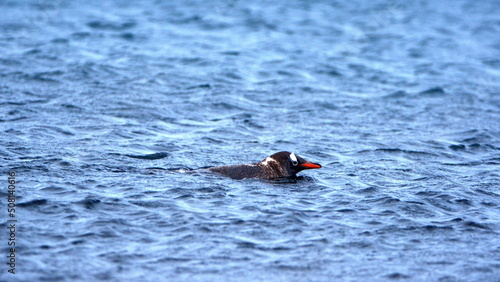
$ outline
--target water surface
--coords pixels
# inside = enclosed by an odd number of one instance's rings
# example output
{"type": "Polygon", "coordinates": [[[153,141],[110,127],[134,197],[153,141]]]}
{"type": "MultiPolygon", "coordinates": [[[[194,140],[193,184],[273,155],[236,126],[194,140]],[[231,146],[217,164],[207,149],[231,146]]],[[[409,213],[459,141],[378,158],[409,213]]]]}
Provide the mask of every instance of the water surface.
{"type": "MultiPolygon", "coordinates": [[[[1,280],[18,281],[300,281],[382,281],[393,280],[438,281],[497,281],[500,276],[500,123],[500,21],[498,1],[370,1],[277,1],[272,3],[248,1],[104,1],[2,1],[0,25],[0,168],[4,180],[12,169],[17,174],[18,232],[18,273],[13,277],[2,266],[1,280]],[[250,179],[238,181],[194,170],[201,167],[256,162],[285,149],[324,166],[319,170],[301,172],[306,178],[289,184],[250,179]],[[156,154],[148,159],[129,157],[156,154]]],[[[7,254],[7,232],[2,231],[2,254],[7,254]]],[[[0,193],[4,207],[8,197],[5,184],[0,193]]]]}

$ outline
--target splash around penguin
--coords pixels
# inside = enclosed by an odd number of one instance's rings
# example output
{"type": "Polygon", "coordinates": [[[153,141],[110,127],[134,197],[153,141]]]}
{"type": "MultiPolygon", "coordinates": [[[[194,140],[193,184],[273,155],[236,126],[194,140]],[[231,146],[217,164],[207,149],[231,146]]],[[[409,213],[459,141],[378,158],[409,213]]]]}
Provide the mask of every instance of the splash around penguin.
{"type": "Polygon", "coordinates": [[[318,169],[322,167],[320,164],[310,162],[292,153],[286,151],[282,151],[274,154],[266,158],[262,161],[258,163],[215,167],[208,168],[209,171],[215,172],[238,180],[246,178],[278,179],[281,178],[291,178],[296,177],[296,174],[305,169],[318,169]]]}

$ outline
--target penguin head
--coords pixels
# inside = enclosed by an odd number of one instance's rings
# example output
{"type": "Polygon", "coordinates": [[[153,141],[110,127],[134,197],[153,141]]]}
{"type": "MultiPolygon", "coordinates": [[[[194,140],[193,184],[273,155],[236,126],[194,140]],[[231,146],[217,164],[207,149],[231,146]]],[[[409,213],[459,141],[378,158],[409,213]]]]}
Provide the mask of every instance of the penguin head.
{"type": "MultiPolygon", "coordinates": [[[[285,177],[294,176],[301,171],[307,169],[318,169],[322,167],[320,164],[310,162],[295,154],[287,151],[283,151],[274,154],[268,157],[278,163],[282,170],[289,175],[282,175],[285,177]]],[[[267,157],[264,161],[268,160],[267,157]]]]}

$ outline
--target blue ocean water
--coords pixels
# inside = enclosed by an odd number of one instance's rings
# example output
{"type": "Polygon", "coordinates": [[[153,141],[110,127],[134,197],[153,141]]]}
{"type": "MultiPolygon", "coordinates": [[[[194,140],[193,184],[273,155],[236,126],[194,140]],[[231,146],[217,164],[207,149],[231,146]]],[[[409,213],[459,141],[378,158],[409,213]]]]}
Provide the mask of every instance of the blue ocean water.
{"type": "Polygon", "coordinates": [[[496,1],[259,1],[53,1],[0,1],[0,159],[0,205],[1,281],[489,281],[500,280],[500,3],[496,1]],[[322,169],[302,172],[303,180],[287,183],[250,179],[237,181],[197,169],[202,167],[257,162],[283,149],[324,165],[322,169]],[[10,171],[16,172],[17,188],[16,275],[8,273],[7,177],[10,171]]]}

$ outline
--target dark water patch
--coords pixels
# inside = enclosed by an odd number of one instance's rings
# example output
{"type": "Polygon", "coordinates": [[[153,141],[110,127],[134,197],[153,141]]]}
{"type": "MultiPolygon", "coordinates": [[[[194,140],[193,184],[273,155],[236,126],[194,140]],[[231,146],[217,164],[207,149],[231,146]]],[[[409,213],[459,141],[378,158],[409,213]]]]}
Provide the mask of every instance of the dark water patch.
{"type": "Polygon", "coordinates": [[[25,207],[27,208],[32,207],[36,207],[42,205],[46,205],[48,203],[47,199],[38,199],[34,200],[30,200],[32,201],[18,203],[17,206],[21,207],[25,207]]]}
{"type": "Polygon", "coordinates": [[[384,197],[380,197],[371,199],[367,199],[364,201],[370,202],[384,204],[393,204],[401,202],[399,199],[388,196],[382,196],[384,197]]]}
{"type": "MultiPolygon", "coordinates": [[[[38,99],[36,100],[29,100],[12,102],[8,102],[0,103],[0,105],[8,105],[23,106],[33,104],[42,104],[50,102],[50,100],[38,99]]],[[[17,112],[11,112],[11,114],[15,114],[17,112]]]]}
{"type": "Polygon", "coordinates": [[[473,202],[471,200],[467,199],[456,199],[458,200],[454,200],[454,202],[465,206],[473,206],[473,202]]]}
{"type": "Polygon", "coordinates": [[[355,192],[355,193],[360,194],[371,194],[378,193],[379,191],[379,189],[375,187],[369,187],[367,188],[360,189],[356,191],[355,192]]]}
{"type": "Polygon", "coordinates": [[[13,122],[23,120],[28,118],[26,117],[19,117],[11,119],[3,120],[5,119],[0,119],[0,122],[13,122]]]}
{"type": "Polygon", "coordinates": [[[41,156],[22,156],[17,159],[22,160],[42,160],[45,158],[41,156]]]}
{"type": "Polygon", "coordinates": [[[483,144],[473,143],[475,144],[470,144],[469,147],[471,150],[471,152],[492,151],[500,151],[500,147],[495,146],[491,144],[483,144]]]}
{"type": "Polygon", "coordinates": [[[15,173],[21,172],[25,172],[25,173],[34,171],[49,172],[50,170],[48,167],[40,165],[36,165],[32,166],[13,166],[11,169],[15,171],[17,172],[15,173]]]}
{"type": "Polygon", "coordinates": [[[378,213],[377,214],[377,215],[382,216],[390,216],[397,215],[397,212],[396,212],[392,210],[385,210],[383,211],[382,211],[378,213]]]}
{"type": "Polygon", "coordinates": [[[402,153],[410,155],[421,156],[437,156],[436,154],[427,152],[417,151],[405,150],[397,148],[382,148],[374,150],[377,152],[381,152],[393,154],[398,154],[402,153]]]}
{"type": "Polygon", "coordinates": [[[213,87],[209,84],[207,83],[205,84],[201,84],[193,86],[191,86],[185,89],[188,89],[186,90],[197,89],[210,89],[213,87]]]}
{"type": "Polygon", "coordinates": [[[449,148],[455,151],[465,150],[466,148],[466,146],[462,144],[458,144],[460,145],[450,145],[449,148]]]}
{"type": "Polygon", "coordinates": [[[80,234],[75,237],[82,238],[86,238],[95,237],[96,235],[96,234],[92,232],[88,232],[86,233],[80,234]]]}
{"type": "Polygon", "coordinates": [[[499,164],[498,162],[494,161],[492,162],[488,161],[484,160],[486,161],[474,161],[462,163],[442,163],[442,165],[449,166],[457,166],[468,167],[472,167],[486,165],[491,165],[495,166],[499,164]]]}
{"type": "Polygon", "coordinates": [[[329,66],[325,65],[323,66],[319,66],[315,73],[327,75],[333,77],[340,77],[342,76],[342,72],[337,68],[333,67],[335,66],[329,66]]]}
{"type": "Polygon", "coordinates": [[[466,221],[465,223],[464,221],[464,226],[467,227],[480,229],[489,230],[491,231],[491,229],[485,225],[477,223],[478,222],[470,221],[466,221]]]}
{"type": "Polygon", "coordinates": [[[58,163],[62,166],[66,167],[70,167],[72,164],[70,162],[66,161],[61,161],[58,163]]]}
{"type": "Polygon", "coordinates": [[[168,157],[169,155],[168,153],[164,152],[160,152],[151,154],[143,155],[126,155],[128,154],[124,155],[131,158],[143,159],[148,160],[155,160],[168,157]]]}
{"type": "Polygon", "coordinates": [[[161,263],[165,262],[169,263],[172,262],[188,262],[194,260],[191,258],[173,257],[164,257],[156,261],[161,263]]]}
{"type": "Polygon", "coordinates": [[[444,226],[429,224],[424,225],[415,225],[389,226],[381,228],[376,232],[384,234],[406,234],[410,233],[417,234],[435,234],[442,235],[452,233],[455,229],[451,226],[444,226]]]}
{"type": "Polygon", "coordinates": [[[81,40],[79,39],[84,39],[90,37],[92,33],[83,31],[79,32],[75,32],[71,34],[71,37],[74,39],[81,40]]]}
{"type": "Polygon", "coordinates": [[[184,193],[176,197],[174,197],[174,199],[179,200],[184,200],[192,198],[196,198],[195,197],[192,193],[184,193]]]}
{"type": "Polygon", "coordinates": [[[391,99],[398,99],[407,97],[409,95],[406,91],[402,90],[398,90],[398,91],[393,92],[384,96],[384,98],[391,99]]]}
{"type": "Polygon", "coordinates": [[[58,44],[65,44],[69,43],[69,39],[67,38],[55,38],[51,40],[51,43],[58,44]]]}
{"type": "Polygon", "coordinates": [[[133,21],[129,21],[121,23],[117,23],[106,21],[92,21],[86,24],[88,26],[94,29],[106,30],[121,31],[135,27],[137,23],[133,21]]]}
{"type": "Polygon", "coordinates": [[[36,130],[48,132],[49,131],[56,132],[56,133],[68,136],[73,136],[76,134],[72,132],[63,128],[51,126],[41,126],[37,128],[36,129],[36,130]]]}
{"type": "Polygon", "coordinates": [[[453,227],[449,226],[444,226],[430,225],[426,225],[420,228],[424,229],[423,230],[431,232],[446,230],[453,230],[453,227]]]}
{"type": "Polygon", "coordinates": [[[85,208],[88,209],[92,209],[96,208],[99,203],[101,203],[101,200],[93,198],[87,198],[80,201],[76,202],[77,204],[81,205],[85,208]]]}
{"type": "Polygon", "coordinates": [[[495,140],[495,137],[489,132],[481,132],[477,130],[473,130],[473,131],[466,132],[463,135],[469,136],[461,140],[461,142],[466,144],[470,146],[471,145],[485,143],[489,143],[493,140],[495,140]]]}
{"type": "Polygon", "coordinates": [[[440,97],[445,95],[446,93],[446,91],[441,87],[435,87],[419,92],[420,97],[421,96],[430,97],[440,97]]]}
{"type": "Polygon", "coordinates": [[[370,248],[372,245],[372,243],[365,241],[353,241],[355,242],[351,242],[338,245],[339,248],[346,248],[348,249],[352,248],[357,249],[361,249],[370,248]]]}
{"type": "Polygon", "coordinates": [[[65,103],[60,105],[61,107],[66,109],[78,111],[82,111],[85,109],[81,107],[73,104],[67,104],[65,103]]]}
{"type": "Polygon", "coordinates": [[[75,240],[71,241],[71,244],[74,245],[81,245],[86,243],[88,241],[82,240],[75,240]]]}
{"type": "Polygon", "coordinates": [[[136,34],[129,32],[124,32],[119,35],[119,38],[129,41],[133,41],[138,39],[136,34]]]}
{"type": "Polygon", "coordinates": [[[338,209],[337,211],[341,213],[355,213],[356,211],[357,210],[349,209],[338,209]]]}
{"type": "Polygon", "coordinates": [[[134,172],[139,172],[138,168],[131,166],[110,166],[106,165],[103,169],[108,171],[110,172],[117,173],[134,172]]]}
{"type": "Polygon", "coordinates": [[[397,272],[393,272],[395,273],[391,273],[384,276],[387,278],[393,280],[404,280],[411,279],[411,277],[412,276],[397,272]]]}
{"type": "Polygon", "coordinates": [[[314,265],[310,265],[304,266],[300,265],[282,264],[276,264],[278,265],[273,265],[273,267],[278,269],[282,271],[298,271],[303,272],[308,271],[312,271],[316,269],[318,269],[318,267],[314,265]]]}
{"type": "Polygon", "coordinates": [[[25,81],[41,82],[56,83],[60,83],[60,79],[55,78],[64,74],[64,72],[60,71],[49,71],[47,72],[25,73],[18,72],[16,73],[12,73],[13,77],[25,81]]]}

